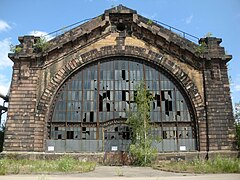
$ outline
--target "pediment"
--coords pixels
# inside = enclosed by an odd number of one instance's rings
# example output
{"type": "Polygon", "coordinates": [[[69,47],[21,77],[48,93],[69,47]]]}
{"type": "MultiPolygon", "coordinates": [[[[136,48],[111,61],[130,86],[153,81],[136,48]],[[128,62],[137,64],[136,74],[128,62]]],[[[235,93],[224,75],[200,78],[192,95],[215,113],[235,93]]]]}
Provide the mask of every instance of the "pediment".
{"type": "MultiPolygon", "coordinates": [[[[117,47],[124,47],[126,39],[131,38],[138,39],[148,45],[156,48],[159,53],[173,56],[181,61],[186,63],[197,69],[201,67],[202,58],[201,54],[197,53],[198,44],[191,41],[186,38],[187,34],[181,31],[180,31],[184,37],[149,19],[137,14],[137,11],[133,10],[121,5],[120,5],[105,11],[103,14],[88,21],[57,36],[49,41],[50,46],[43,52],[34,52],[34,44],[39,37],[28,36],[20,37],[19,40],[23,48],[23,52],[13,55],[9,53],[9,57],[13,60],[16,59],[27,58],[40,59],[43,61],[48,61],[49,57],[53,57],[57,54],[65,53],[69,50],[78,50],[88,46],[110,35],[114,35],[117,47]],[[29,44],[27,46],[23,44],[29,44]]],[[[217,54],[218,58],[228,61],[232,57],[226,57],[225,54],[217,54]]],[[[212,58],[207,53],[205,57],[212,58]]],[[[107,42],[105,46],[108,46],[107,42]]]]}

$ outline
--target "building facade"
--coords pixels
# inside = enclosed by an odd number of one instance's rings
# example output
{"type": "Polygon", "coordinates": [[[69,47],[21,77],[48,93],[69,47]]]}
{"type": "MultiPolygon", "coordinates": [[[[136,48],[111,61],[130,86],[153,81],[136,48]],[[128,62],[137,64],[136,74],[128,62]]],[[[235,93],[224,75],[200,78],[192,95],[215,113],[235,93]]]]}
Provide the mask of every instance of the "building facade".
{"type": "Polygon", "coordinates": [[[224,48],[220,46],[221,38],[209,37],[199,39],[199,45],[187,39],[185,32],[183,37],[160,25],[140,15],[135,11],[121,5],[106,11],[101,15],[50,40],[46,49],[39,50],[35,47],[39,37],[29,36],[19,37],[21,51],[8,55],[14,63],[12,80],[9,101],[8,117],[6,126],[5,147],[5,152],[97,152],[126,151],[131,140],[131,131],[126,122],[129,112],[136,111],[135,94],[137,85],[143,81],[154,99],[151,105],[151,112],[152,134],[156,137],[161,137],[162,141],[154,144],[160,152],[174,152],[234,150],[234,122],[226,64],[232,57],[225,54],[224,48]]]}

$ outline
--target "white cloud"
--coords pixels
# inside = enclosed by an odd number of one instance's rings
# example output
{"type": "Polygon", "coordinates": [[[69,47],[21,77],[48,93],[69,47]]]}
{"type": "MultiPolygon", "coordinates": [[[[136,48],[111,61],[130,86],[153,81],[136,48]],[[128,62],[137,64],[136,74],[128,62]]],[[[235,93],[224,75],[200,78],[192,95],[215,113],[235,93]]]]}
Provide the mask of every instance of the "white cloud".
{"type": "Polygon", "coordinates": [[[186,24],[190,24],[192,22],[193,16],[193,15],[190,16],[185,19],[185,22],[186,24]]]}
{"type": "Polygon", "coordinates": [[[0,32],[3,31],[5,31],[11,29],[10,25],[6,22],[2,20],[0,20],[0,32]]]}
{"type": "Polygon", "coordinates": [[[48,41],[49,40],[53,39],[53,37],[49,35],[46,35],[49,33],[42,31],[35,31],[37,30],[29,32],[29,35],[37,36],[41,37],[45,37],[48,41]]]}
{"type": "Polygon", "coordinates": [[[235,91],[240,91],[240,84],[236,85],[234,87],[235,91]]]}
{"type": "Polygon", "coordinates": [[[7,77],[1,74],[0,75],[0,93],[4,95],[6,95],[8,92],[10,84],[10,80],[7,79],[7,77]]]}
{"type": "Polygon", "coordinates": [[[8,53],[10,52],[10,48],[11,40],[10,38],[7,38],[1,41],[0,42],[0,69],[14,65],[13,64],[13,63],[8,57],[8,53]]]}

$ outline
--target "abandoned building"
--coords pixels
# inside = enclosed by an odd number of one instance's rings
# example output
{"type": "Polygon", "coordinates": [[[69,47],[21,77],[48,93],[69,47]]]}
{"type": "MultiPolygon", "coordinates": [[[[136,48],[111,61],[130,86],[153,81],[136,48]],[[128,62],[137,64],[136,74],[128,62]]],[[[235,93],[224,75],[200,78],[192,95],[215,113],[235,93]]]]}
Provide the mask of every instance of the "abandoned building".
{"type": "Polygon", "coordinates": [[[37,48],[36,44],[40,37],[28,36],[19,37],[19,52],[9,54],[9,58],[14,62],[11,87],[10,91],[4,152],[43,152],[47,153],[70,152],[97,152],[126,151],[131,141],[131,133],[126,121],[129,111],[136,111],[135,95],[136,85],[143,81],[146,87],[154,98],[151,107],[150,118],[153,125],[152,132],[154,136],[161,137],[161,141],[154,144],[160,153],[165,152],[188,152],[227,151],[234,150],[235,136],[234,122],[226,63],[233,57],[225,54],[224,48],[220,46],[222,39],[214,37],[207,37],[199,39],[191,35],[139,15],[135,10],[120,5],[105,11],[102,15],[91,19],[49,40],[46,48],[37,48]]]}

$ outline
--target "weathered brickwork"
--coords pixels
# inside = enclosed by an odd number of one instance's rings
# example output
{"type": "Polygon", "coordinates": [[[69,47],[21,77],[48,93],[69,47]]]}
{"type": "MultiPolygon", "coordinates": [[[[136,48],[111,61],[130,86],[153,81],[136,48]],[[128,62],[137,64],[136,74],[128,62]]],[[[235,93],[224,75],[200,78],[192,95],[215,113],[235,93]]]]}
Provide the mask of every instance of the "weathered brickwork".
{"type": "Polygon", "coordinates": [[[118,7],[108,10],[102,15],[91,20],[57,37],[50,41],[50,47],[44,52],[34,52],[34,46],[38,37],[29,36],[19,37],[22,49],[21,53],[9,54],[9,57],[13,60],[14,64],[9,107],[5,139],[5,151],[20,151],[45,152],[45,141],[48,135],[47,124],[52,115],[53,100],[62,84],[73,74],[83,67],[93,62],[96,62],[108,57],[122,56],[127,57],[135,57],[151,63],[170,77],[177,85],[182,92],[186,94],[189,108],[192,110],[197,129],[198,151],[234,150],[234,132],[232,108],[226,63],[231,59],[231,56],[225,55],[224,48],[220,47],[221,39],[210,37],[199,40],[207,44],[207,49],[202,53],[197,52],[198,45],[188,40],[177,35],[161,26],[154,23],[148,23],[149,20],[139,15],[134,11],[119,5],[118,7]]]}

